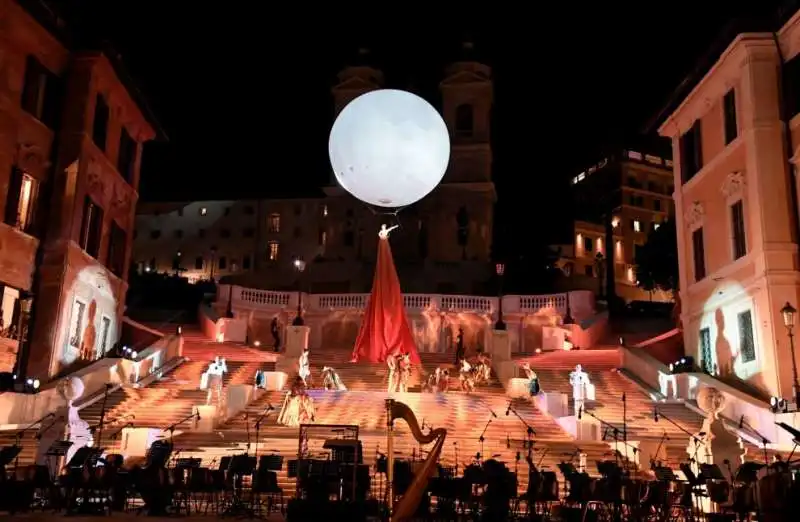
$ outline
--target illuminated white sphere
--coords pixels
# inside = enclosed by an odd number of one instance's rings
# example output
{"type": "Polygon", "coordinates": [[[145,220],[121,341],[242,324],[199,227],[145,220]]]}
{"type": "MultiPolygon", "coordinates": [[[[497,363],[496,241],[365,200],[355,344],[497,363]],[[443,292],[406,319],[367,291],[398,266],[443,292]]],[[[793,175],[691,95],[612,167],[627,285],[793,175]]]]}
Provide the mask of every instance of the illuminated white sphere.
{"type": "Polygon", "coordinates": [[[439,114],[428,102],[409,92],[387,89],[368,92],[351,101],[339,114],[332,127],[329,140],[329,156],[336,178],[341,186],[359,200],[375,206],[393,208],[407,206],[425,197],[441,182],[449,162],[450,142],[447,127],[439,114]]]}

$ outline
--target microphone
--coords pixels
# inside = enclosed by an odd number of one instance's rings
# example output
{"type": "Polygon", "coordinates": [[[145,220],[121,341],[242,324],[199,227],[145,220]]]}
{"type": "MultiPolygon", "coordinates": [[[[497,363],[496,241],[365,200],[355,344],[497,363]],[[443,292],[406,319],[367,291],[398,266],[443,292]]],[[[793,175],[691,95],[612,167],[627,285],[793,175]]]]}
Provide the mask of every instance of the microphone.
{"type": "Polygon", "coordinates": [[[491,414],[494,418],[497,418],[498,417],[494,411],[490,408],[489,410],[491,414]]]}
{"type": "Polygon", "coordinates": [[[600,440],[605,441],[608,435],[608,428],[605,428],[603,432],[602,439],[600,440]]]}
{"type": "Polygon", "coordinates": [[[512,403],[510,400],[505,414],[507,417],[510,413],[512,407],[512,403]]]}
{"type": "Polygon", "coordinates": [[[201,416],[199,411],[200,410],[196,411],[196,420],[200,421],[201,420],[201,416]]]}
{"type": "Polygon", "coordinates": [[[626,394],[627,393],[623,392],[622,397],[622,401],[625,402],[626,402],[626,394]]]}
{"type": "Polygon", "coordinates": [[[584,406],[580,406],[578,410],[577,418],[580,419],[582,419],[583,407],[584,406]]]}
{"type": "Polygon", "coordinates": [[[742,429],[744,424],[745,417],[743,414],[740,418],[740,420],[738,426],[739,429],[742,429]]]}
{"type": "Polygon", "coordinates": [[[659,422],[659,415],[658,411],[656,407],[655,406],[653,411],[654,413],[654,422],[659,422]]]}

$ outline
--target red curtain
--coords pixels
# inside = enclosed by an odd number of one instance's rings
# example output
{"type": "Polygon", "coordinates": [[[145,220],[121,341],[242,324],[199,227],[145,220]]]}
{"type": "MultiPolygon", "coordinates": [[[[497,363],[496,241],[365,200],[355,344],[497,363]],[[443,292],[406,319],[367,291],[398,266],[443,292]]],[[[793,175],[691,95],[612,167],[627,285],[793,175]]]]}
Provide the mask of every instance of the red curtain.
{"type": "Polygon", "coordinates": [[[420,364],[420,359],[405,312],[401,290],[388,239],[379,239],[378,244],[378,253],[372,289],[353,352],[353,362],[364,360],[375,363],[385,361],[388,355],[395,353],[410,354],[412,364],[420,364]]]}

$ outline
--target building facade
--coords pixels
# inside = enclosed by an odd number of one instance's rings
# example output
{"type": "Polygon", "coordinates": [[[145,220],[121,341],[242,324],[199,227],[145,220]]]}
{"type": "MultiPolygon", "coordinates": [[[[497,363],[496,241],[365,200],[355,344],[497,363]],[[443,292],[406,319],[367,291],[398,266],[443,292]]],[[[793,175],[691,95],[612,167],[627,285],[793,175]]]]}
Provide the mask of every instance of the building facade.
{"type": "Polygon", "coordinates": [[[4,360],[0,369],[9,371],[17,358],[21,371],[44,380],[80,360],[89,361],[102,356],[118,340],[132,242],[142,145],[156,136],[156,125],[130,86],[116,59],[100,52],[78,52],[66,47],[55,32],[44,28],[49,21],[12,0],[1,0],[0,15],[5,22],[0,30],[0,213],[4,219],[0,226],[0,286],[4,360]],[[21,338],[23,357],[16,358],[21,338]]]}
{"type": "Polygon", "coordinates": [[[671,107],[658,132],[672,140],[675,163],[675,196],[683,328],[686,349],[700,365],[723,378],[740,380],[772,396],[792,397],[794,350],[780,311],[787,302],[797,307],[800,282],[796,169],[800,140],[800,56],[800,12],[774,33],[745,33],[737,36],[701,79],[671,107]]]}
{"type": "Polygon", "coordinates": [[[590,289],[602,295],[606,293],[609,281],[613,281],[613,293],[627,302],[638,300],[671,301],[672,293],[660,291],[649,292],[637,287],[636,268],[636,250],[647,242],[648,234],[673,216],[674,208],[672,199],[673,185],[672,161],[657,155],[630,150],[624,150],[608,156],[571,179],[575,207],[577,211],[574,227],[573,244],[561,246],[560,267],[576,287],[590,289]],[[613,257],[608,250],[608,244],[612,245],[613,257]]]}
{"type": "MultiPolygon", "coordinates": [[[[141,267],[170,273],[179,252],[184,274],[191,279],[236,275],[238,285],[276,290],[294,288],[299,283],[318,293],[363,292],[370,289],[380,224],[400,224],[400,228],[392,233],[392,249],[401,280],[407,292],[479,293],[481,283],[491,277],[490,257],[491,253],[495,190],[492,178],[492,157],[490,123],[493,89],[490,67],[469,59],[449,66],[440,85],[442,114],[451,134],[452,149],[449,168],[440,186],[421,201],[394,216],[377,214],[336,185],[325,186],[319,194],[254,201],[181,203],[155,217],[150,207],[143,206],[138,218],[135,260],[141,267]],[[194,225],[198,233],[186,234],[187,222],[199,217],[208,222],[219,216],[219,235],[210,231],[211,225],[194,225]],[[298,274],[293,260],[300,258],[306,262],[304,274],[298,274]],[[201,208],[210,209],[207,216],[197,215],[201,208]],[[212,214],[210,208],[224,209],[212,214]]],[[[383,87],[383,73],[366,64],[342,69],[332,90],[336,113],[358,95],[383,87]]]]}

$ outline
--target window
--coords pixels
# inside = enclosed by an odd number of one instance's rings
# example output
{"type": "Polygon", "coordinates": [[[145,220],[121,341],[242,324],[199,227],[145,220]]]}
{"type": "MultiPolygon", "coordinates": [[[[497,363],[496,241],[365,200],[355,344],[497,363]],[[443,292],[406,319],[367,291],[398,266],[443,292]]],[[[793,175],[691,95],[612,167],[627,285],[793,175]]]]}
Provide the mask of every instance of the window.
{"type": "Polygon", "coordinates": [[[280,233],[280,214],[271,214],[268,219],[268,231],[272,233],[280,233]]]}
{"type": "Polygon", "coordinates": [[[697,228],[692,234],[694,270],[695,281],[699,281],[706,277],[706,273],[703,232],[703,228],[697,228]]]}
{"type": "Polygon", "coordinates": [[[220,256],[218,262],[218,269],[223,270],[227,268],[227,258],[224,256],[220,256]]]}
{"type": "Polygon", "coordinates": [[[27,59],[22,93],[21,106],[23,110],[43,123],[51,129],[55,129],[62,106],[60,102],[61,89],[58,78],[50,73],[38,60],[30,55],[27,59]]]}
{"type": "Polygon", "coordinates": [[[127,234],[116,222],[112,220],[110,227],[106,265],[112,273],[119,277],[123,276],[125,264],[125,254],[127,239],[127,234]]]}
{"type": "Polygon", "coordinates": [[[701,123],[698,119],[686,133],[682,135],[679,141],[679,145],[681,157],[681,170],[683,184],[692,179],[702,167],[702,140],[701,123]]]}
{"type": "MultiPolygon", "coordinates": [[[[137,150],[137,145],[136,141],[132,139],[124,125],[121,130],[117,163],[118,171],[129,184],[133,183],[134,179],[135,166],[137,150]]],[[[179,209],[179,216],[183,216],[183,209],[179,209]]]]}
{"type": "Polygon", "coordinates": [[[207,214],[207,208],[205,207],[201,207],[199,210],[199,215],[202,216],[206,216],[207,214]]]}
{"type": "Polygon", "coordinates": [[[725,145],[729,144],[738,136],[737,120],[736,105],[735,90],[732,89],[726,93],[723,99],[724,117],[724,125],[725,145]]]}
{"type": "Polygon", "coordinates": [[[220,237],[226,239],[231,237],[231,233],[230,229],[224,228],[220,230],[220,237]]]}
{"type": "Polygon", "coordinates": [[[658,199],[654,199],[653,202],[653,207],[655,211],[661,211],[661,201],[658,199]]]}
{"type": "Polygon", "coordinates": [[[5,219],[5,223],[11,226],[27,232],[31,230],[33,222],[34,203],[36,194],[37,184],[35,179],[16,167],[12,167],[10,177],[6,204],[5,219]]]}
{"type": "Polygon", "coordinates": [[[177,239],[182,239],[183,237],[183,230],[179,229],[175,230],[174,231],[174,237],[177,239]]]}
{"type": "Polygon", "coordinates": [[[251,267],[251,258],[249,255],[245,255],[242,260],[242,269],[245,270],[249,270],[251,267]]]}
{"type": "Polygon", "coordinates": [[[584,250],[587,252],[591,252],[593,248],[593,242],[591,238],[585,236],[584,241],[584,250]]]}
{"type": "Polygon", "coordinates": [[[585,265],[584,268],[585,275],[589,277],[594,277],[593,265],[585,265]]]}
{"type": "Polygon", "coordinates": [[[746,255],[747,251],[745,228],[744,221],[743,202],[740,200],[731,205],[731,222],[733,249],[733,254],[734,260],[738,259],[746,255]]]}
{"type": "Polygon", "coordinates": [[[300,227],[295,227],[293,231],[293,237],[296,238],[301,238],[302,236],[302,228],[300,227]]]}
{"type": "Polygon", "coordinates": [[[472,106],[468,104],[463,104],[456,107],[455,120],[455,136],[468,137],[473,134],[474,120],[474,111],[472,106]]]}
{"type": "Polygon", "coordinates": [[[248,238],[253,238],[255,234],[255,229],[251,227],[247,227],[243,229],[243,237],[248,238]]]}
{"type": "Polygon", "coordinates": [[[198,230],[198,237],[201,238],[205,238],[206,234],[206,233],[205,229],[201,229],[203,228],[199,229],[198,230]]]}
{"type": "Polygon", "coordinates": [[[737,315],[737,319],[739,336],[739,356],[743,363],[751,362],[755,360],[755,346],[753,332],[752,312],[748,310],[737,315]]]}
{"type": "Polygon", "coordinates": [[[195,270],[201,270],[203,269],[204,261],[202,256],[198,256],[195,260],[195,270]]]}
{"type": "Polygon", "coordinates": [[[74,348],[79,349],[81,345],[84,330],[83,326],[84,320],[84,316],[86,308],[86,304],[76,298],[73,303],[72,309],[71,324],[69,339],[70,346],[74,348]]]}
{"type": "Polygon", "coordinates": [[[699,342],[700,348],[700,366],[705,372],[710,373],[713,371],[713,363],[711,347],[711,343],[710,328],[704,328],[700,330],[699,342]]]}
{"type": "Polygon", "coordinates": [[[82,249],[88,253],[92,257],[97,258],[99,250],[102,231],[103,211],[89,196],[86,196],[84,201],[83,218],[79,243],[82,249]]]}
{"type": "Polygon", "coordinates": [[[243,207],[243,214],[246,215],[253,215],[254,213],[254,207],[250,205],[247,205],[243,207]]]}
{"type": "Polygon", "coordinates": [[[105,100],[101,94],[97,94],[96,99],[95,110],[92,131],[92,135],[93,141],[98,148],[105,152],[107,143],[107,134],[109,119],[109,109],[105,100]]]}
{"type": "Polygon", "coordinates": [[[111,325],[111,319],[107,316],[101,316],[101,336],[100,357],[104,356],[107,350],[111,325]]]}
{"type": "Polygon", "coordinates": [[[327,205],[323,205],[322,210],[322,215],[323,217],[327,217],[328,215],[328,207],[327,205]]]}
{"type": "Polygon", "coordinates": [[[327,240],[327,233],[324,229],[319,231],[318,240],[318,244],[323,247],[326,246],[327,240]]]}
{"type": "Polygon", "coordinates": [[[352,230],[346,230],[343,236],[343,240],[344,246],[348,247],[352,247],[353,246],[355,242],[355,238],[354,233],[352,230]]]}
{"type": "Polygon", "coordinates": [[[269,243],[268,256],[269,261],[275,261],[278,259],[279,249],[279,244],[276,240],[269,243]]]}
{"type": "Polygon", "coordinates": [[[638,220],[632,220],[631,224],[632,226],[632,230],[635,232],[641,232],[641,222],[638,220]]]}

